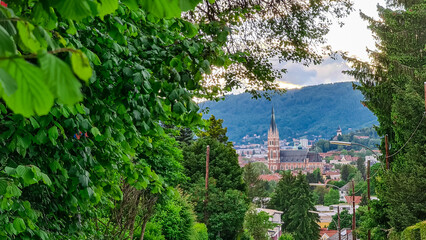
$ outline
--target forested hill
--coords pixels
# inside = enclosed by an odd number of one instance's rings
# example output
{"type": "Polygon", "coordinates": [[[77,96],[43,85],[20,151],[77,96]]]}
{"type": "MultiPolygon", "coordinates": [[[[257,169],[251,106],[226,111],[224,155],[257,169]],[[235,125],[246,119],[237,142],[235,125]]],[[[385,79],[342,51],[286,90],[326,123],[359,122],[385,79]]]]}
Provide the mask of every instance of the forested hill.
{"type": "Polygon", "coordinates": [[[258,100],[252,99],[250,94],[228,95],[225,100],[217,102],[205,102],[200,104],[201,108],[210,108],[210,112],[203,117],[207,118],[212,114],[219,118],[224,119],[224,126],[228,128],[228,135],[231,141],[241,142],[242,138],[246,135],[251,135],[255,134],[260,135],[265,139],[270,122],[272,104],[275,109],[276,121],[280,134],[280,139],[291,137],[299,137],[306,136],[311,140],[313,135],[328,139],[334,135],[339,125],[342,127],[343,133],[377,124],[377,118],[365,107],[361,103],[363,96],[360,92],[352,89],[352,82],[341,83],[329,84],[306,87],[295,90],[290,90],[282,95],[274,95],[271,102],[263,98],[258,100]]]}

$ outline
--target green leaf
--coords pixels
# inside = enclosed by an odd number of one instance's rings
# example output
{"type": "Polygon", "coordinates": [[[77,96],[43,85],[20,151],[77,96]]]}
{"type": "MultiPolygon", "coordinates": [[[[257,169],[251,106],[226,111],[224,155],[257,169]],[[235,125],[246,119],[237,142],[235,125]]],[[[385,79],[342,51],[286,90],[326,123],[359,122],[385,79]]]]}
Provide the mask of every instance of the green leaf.
{"type": "Polygon", "coordinates": [[[46,174],[43,173],[41,174],[43,182],[47,185],[50,186],[52,183],[50,179],[46,174]]]}
{"type": "Polygon", "coordinates": [[[95,65],[101,65],[101,62],[98,56],[90,50],[85,48],[81,50],[86,54],[86,55],[90,61],[91,62],[95,65]]]}
{"type": "Polygon", "coordinates": [[[32,24],[26,21],[18,21],[17,23],[17,27],[21,41],[24,46],[29,49],[30,52],[35,53],[42,48],[42,46],[33,33],[34,27],[32,24]]]}
{"type": "Polygon", "coordinates": [[[181,70],[182,72],[182,62],[179,58],[175,57],[170,61],[170,66],[176,69],[176,71],[180,72],[181,70]]]}
{"type": "Polygon", "coordinates": [[[15,218],[13,222],[13,226],[17,232],[18,233],[20,233],[26,230],[26,226],[24,221],[23,219],[18,217],[19,218],[15,218]]]}
{"type": "Polygon", "coordinates": [[[16,52],[16,46],[13,39],[5,29],[1,26],[0,27],[0,56],[5,56],[9,55],[7,53],[15,54],[16,52]]]}
{"type": "Polygon", "coordinates": [[[178,113],[176,114],[181,114],[185,113],[186,110],[184,106],[181,102],[178,102],[174,104],[173,107],[173,112],[178,113]]]}
{"type": "Polygon", "coordinates": [[[6,94],[9,96],[13,94],[17,89],[17,85],[16,82],[4,69],[0,68],[0,89],[3,89],[5,94],[6,94]]]}
{"type": "Polygon", "coordinates": [[[56,126],[51,127],[48,131],[48,134],[49,138],[51,141],[53,145],[56,145],[56,140],[58,137],[59,136],[58,131],[56,126]]]}
{"type": "Polygon", "coordinates": [[[55,56],[51,54],[43,54],[39,59],[41,67],[45,77],[45,82],[50,90],[59,101],[61,103],[69,105],[73,105],[83,99],[81,91],[80,92],[81,84],[77,78],[73,74],[68,64],[67,64],[55,56]]]}
{"type": "Polygon", "coordinates": [[[40,144],[38,145],[47,143],[48,140],[47,135],[44,129],[42,129],[38,131],[36,135],[33,139],[34,139],[34,143],[38,144],[40,144]]]}
{"type": "Polygon", "coordinates": [[[50,11],[46,11],[43,6],[43,2],[37,2],[33,8],[32,9],[32,19],[34,24],[42,26],[48,30],[51,30],[57,27],[58,22],[57,21],[57,17],[54,11],[51,7],[48,10],[50,11]]]}
{"type": "Polygon", "coordinates": [[[89,61],[86,55],[80,51],[79,51],[72,53],[71,60],[73,72],[81,79],[87,82],[90,78],[92,75],[92,69],[90,65],[89,61]]]}
{"type": "Polygon", "coordinates": [[[11,77],[15,79],[18,87],[16,91],[11,96],[4,95],[3,97],[7,105],[11,109],[17,114],[21,114],[25,117],[29,117],[36,114],[41,115],[47,115],[53,104],[53,96],[43,82],[43,75],[41,70],[32,64],[29,63],[22,59],[11,59],[9,60],[0,61],[0,67],[6,70],[11,77]]]}
{"type": "Polygon", "coordinates": [[[69,19],[68,20],[68,28],[66,29],[66,33],[73,35],[75,35],[77,32],[77,30],[75,26],[73,21],[69,19]]]}
{"type": "Polygon", "coordinates": [[[34,129],[40,128],[40,126],[38,122],[36,122],[38,121],[33,118],[35,117],[33,117],[29,118],[30,121],[32,126],[33,126],[34,129]]]}
{"type": "Polygon", "coordinates": [[[179,0],[143,0],[141,3],[142,8],[146,11],[154,15],[159,18],[180,18],[181,15],[180,2],[179,0]]]}
{"type": "Polygon", "coordinates": [[[195,36],[198,32],[198,27],[195,25],[189,22],[185,21],[183,22],[184,26],[183,32],[186,37],[191,38],[195,36]]]}
{"type": "Polygon", "coordinates": [[[186,11],[194,9],[201,1],[202,0],[180,0],[179,3],[180,7],[182,11],[186,11]]]}
{"type": "Polygon", "coordinates": [[[90,131],[95,137],[101,135],[101,134],[98,128],[94,127],[92,127],[90,131]]]}
{"type": "Polygon", "coordinates": [[[97,3],[92,0],[64,0],[60,1],[55,1],[55,5],[54,5],[59,12],[63,18],[68,19],[77,20],[77,21],[81,20],[86,17],[97,14],[97,3]]]}
{"type": "Polygon", "coordinates": [[[3,180],[0,180],[0,195],[4,195],[6,193],[6,189],[8,185],[7,181],[3,180]]]}
{"type": "Polygon", "coordinates": [[[102,20],[105,15],[113,13],[118,7],[118,0],[100,0],[99,15],[101,18],[102,20]]]}
{"type": "Polygon", "coordinates": [[[139,6],[138,1],[136,0],[122,0],[121,2],[131,9],[132,10],[138,10],[139,6]]]}

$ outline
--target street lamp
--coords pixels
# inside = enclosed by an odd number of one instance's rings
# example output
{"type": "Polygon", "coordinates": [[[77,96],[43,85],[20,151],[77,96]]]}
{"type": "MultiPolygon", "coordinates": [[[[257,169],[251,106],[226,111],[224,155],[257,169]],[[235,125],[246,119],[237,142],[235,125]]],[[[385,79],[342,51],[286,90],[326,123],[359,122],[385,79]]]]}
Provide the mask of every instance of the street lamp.
{"type": "MultiPolygon", "coordinates": [[[[365,148],[371,151],[376,157],[376,159],[379,159],[379,156],[370,148],[369,147],[362,144],[350,142],[340,141],[330,141],[330,144],[341,145],[346,146],[357,145],[365,148]]],[[[368,203],[370,202],[370,160],[368,160],[367,165],[367,187],[368,203]]],[[[356,236],[355,233],[355,223],[356,219],[355,212],[355,198],[354,187],[354,183],[352,180],[353,184],[353,235],[356,236]]],[[[368,233],[368,240],[372,239],[371,238],[371,232],[369,228],[368,233]]],[[[370,210],[370,205],[368,204],[368,210],[370,210]]]]}
{"type": "Polygon", "coordinates": [[[369,150],[375,155],[378,160],[379,158],[379,156],[370,148],[369,147],[362,144],[352,142],[338,141],[330,141],[330,144],[338,145],[347,146],[355,145],[363,147],[369,150]]]}

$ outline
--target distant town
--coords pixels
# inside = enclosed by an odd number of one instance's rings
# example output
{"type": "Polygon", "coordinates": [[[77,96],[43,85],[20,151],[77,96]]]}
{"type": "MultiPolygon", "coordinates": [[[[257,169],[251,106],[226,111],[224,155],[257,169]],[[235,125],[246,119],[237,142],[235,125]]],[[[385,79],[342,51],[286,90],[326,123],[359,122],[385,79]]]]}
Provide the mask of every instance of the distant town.
{"type": "MultiPolygon", "coordinates": [[[[313,140],[309,140],[306,138],[292,138],[292,141],[280,140],[278,127],[275,121],[274,109],[272,108],[271,118],[269,130],[267,134],[267,140],[262,143],[251,143],[234,145],[234,147],[238,155],[239,165],[243,168],[248,164],[260,164],[269,170],[263,174],[259,175],[259,180],[265,181],[270,183],[274,186],[282,178],[281,171],[290,171],[292,176],[296,176],[300,173],[311,176],[315,175],[315,171],[320,175],[315,181],[308,177],[311,188],[321,189],[325,189],[330,186],[338,187],[338,194],[334,201],[324,202],[318,201],[315,208],[319,216],[318,224],[321,228],[320,234],[322,239],[338,239],[337,230],[330,230],[329,227],[338,211],[345,211],[345,213],[352,213],[354,205],[356,210],[360,205],[362,200],[361,196],[352,196],[352,184],[348,176],[342,177],[343,168],[350,169],[356,169],[367,168],[367,162],[372,166],[378,162],[377,156],[381,155],[380,151],[376,149],[374,143],[379,142],[375,139],[376,133],[371,129],[367,129],[347,134],[343,134],[342,129],[338,125],[334,136],[328,140],[323,139],[313,140]],[[329,141],[346,141],[360,142],[357,147],[350,149],[340,146],[332,146],[329,141]],[[372,147],[373,148],[359,146],[361,142],[372,147]],[[359,167],[360,162],[365,166],[359,167]],[[336,186],[332,184],[341,185],[336,186]]],[[[261,208],[257,208],[257,211],[262,211],[268,213],[272,222],[281,224],[280,220],[282,212],[272,209],[265,208],[271,198],[267,198],[259,199],[261,208]]],[[[281,234],[281,227],[276,227],[268,231],[272,239],[277,239],[281,234]]],[[[340,233],[346,239],[352,237],[350,228],[340,233]]],[[[261,136],[256,134],[252,137],[246,136],[243,140],[255,139],[258,142],[261,136]]],[[[361,184],[362,179],[358,179],[355,184],[361,184]]],[[[361,195],[359,189],[356,195],[361,195]]],[[[377,199],[374,195],[371,199],[377,199]]]]}

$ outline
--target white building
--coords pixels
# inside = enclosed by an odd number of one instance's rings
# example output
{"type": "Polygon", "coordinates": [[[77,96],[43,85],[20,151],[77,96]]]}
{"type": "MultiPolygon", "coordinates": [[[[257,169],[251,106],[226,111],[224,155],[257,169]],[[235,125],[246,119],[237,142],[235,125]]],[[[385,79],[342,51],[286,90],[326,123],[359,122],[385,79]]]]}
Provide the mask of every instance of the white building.
{"type": "Polygon", "coordinates": [[[308,143],[309,145],[308,140],[309,139],[300,139],[300,143],[303,148],[308,148],[308,143]]]}

